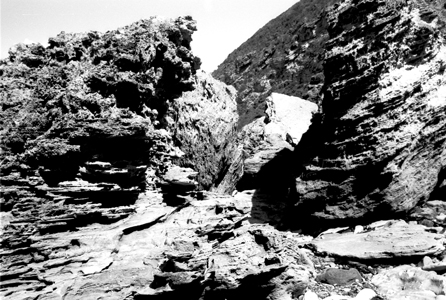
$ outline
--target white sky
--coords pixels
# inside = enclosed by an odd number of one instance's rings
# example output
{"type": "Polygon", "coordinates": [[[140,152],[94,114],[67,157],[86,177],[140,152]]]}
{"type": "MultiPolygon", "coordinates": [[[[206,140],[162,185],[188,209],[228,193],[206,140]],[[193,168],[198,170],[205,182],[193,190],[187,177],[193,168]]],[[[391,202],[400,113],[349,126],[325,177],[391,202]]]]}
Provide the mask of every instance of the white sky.
{"type": "Polygon", "coordinates": [[[93,30],[104,32],[132,23],[140,19],[156,15],[171,17],[190,15],[197,21],[198,30],[193,36],[192,51],[203,60],[202,69],[209,72],[213,71],[230,53],[255,33],[258,29],[293,5],[297,0],[1,0],[1,58],[6,58],[8,49],[14,44],[24,42],[39,42],[45,45],[49,37],[56,36],[60,31],[71,32],[82,32],[93,30]]]}

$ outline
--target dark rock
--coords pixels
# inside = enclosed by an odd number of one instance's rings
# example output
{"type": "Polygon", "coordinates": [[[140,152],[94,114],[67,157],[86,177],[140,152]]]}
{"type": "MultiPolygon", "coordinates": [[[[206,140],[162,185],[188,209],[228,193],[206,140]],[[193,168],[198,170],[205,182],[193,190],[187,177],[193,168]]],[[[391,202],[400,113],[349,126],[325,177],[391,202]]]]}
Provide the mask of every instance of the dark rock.
{"type": "Polygon", "coordinates": [[[317,276],[316,279],[317,281],[325,283],[335,285],[333,284],[340,285],[347,285],[356,281],[361,281],[362,277],[358,270],[353,268],[351,269],[346,270],[334,268],[328,268],[324,273],[317,276]]]}
{"type": "Polygon", "coordinates": [[[445,84],[441,66],[446,54],[440,31],[434,23],[427,23],[414,17],[419,13],[413,6],[399,2],[389,10],[388,1],[346,1],[328,10],[328,31],[331,39],[327,41],[324,65],[325,82],[322,106],[323,119],[319,131],[310,133],[314,135],[321,133],[313,158],[296,181],[296,213],[308,222],[312,220],[326,221],[335,220],[346,223],[353,219],[366,219],[391,218],[398,213],[402,216],[422,200],[427,200],[437,184],[439,174],[445,163],[446,135],[444,91],[445,84]]]}

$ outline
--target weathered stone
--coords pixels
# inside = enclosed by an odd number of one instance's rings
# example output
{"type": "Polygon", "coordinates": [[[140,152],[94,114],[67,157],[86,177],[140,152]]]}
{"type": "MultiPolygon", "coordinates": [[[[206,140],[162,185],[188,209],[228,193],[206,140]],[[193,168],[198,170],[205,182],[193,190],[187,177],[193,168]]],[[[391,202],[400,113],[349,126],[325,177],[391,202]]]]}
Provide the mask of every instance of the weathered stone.
{"type": "Polygon", "coordinates": [[[303,300],[319,300],[319,298],[317,294],[309,290],[304,294],[303,300]]]}
{"type": "Polygon", "coordinates": [[[375,291],[371,289],[365,289],[363,290],[362,290],[356,295],[354,299],[357,300],[374,300],[377,295],[375,291]]]}
{"type": "Polygon", "coordinates": [[[437,184],[440,172],[446,163],[446,112],[444,99],[446,48],[441,32],[445,17],[434,4],[423,3],[424,9],[438,16],[439,23],[422,21],[417,5],[410,5],[400,1],[391,10],[386,0],[369,1],[345,1],[330,8],[328,12],[328,31],[331,39],[327,42],[324,64],[324,97],[321,105],[323,117],[320,128],[311,134],[320,136],[315,152],[310,155],[313,159],[296,181],[297,203],[296,214],[300,211],[309,224],[308,215],[320,221],[355,219],[362,218],[377,219],[387,215],[410,211],[421,199],[428,199],[437,184]]]}
{"type": "Polygon", "coordinates": [[[434,271],[438,273],[444,273],[446,270],[446,258],[443,258],[443,260],[438,260],[437,258],[431,259],[431,258],[426,256],[426,257],[423,258],[422,265],[422,269],[426,271],[434,271]]]}
{"type": "Polygon", "coordinates": [[[378,293],[388,299],[395,300],[401,299],[414,300],[422,299],[425,300],[437,300],[445,293],[446,281],[445,276],[440,276],[432,272],[423,271],[418,268],[406,265],[403,265],[392,269],[383,270],[372,278],[372,282],[377,288],[378,293]]]}
{"type": "Polygon", "coordinates": [[[346,270],[333,268],[328,268],[325,272],[321,274],[316,277],[316,280],[324,283],[342,285],[346,285],[351,283],[357,280],[362,280],[362,277],[358,270],[354,269],[350,269],[346,270]]]}
{"type": "Polygon", "coordinates": [[[403,221],[390,222],[387,227],[378,228],[372,231],[355,234],[356,233],[330,234],[324,235],[316,239],[311,243],[318,252],[339,257],[349,258],[362,260],[371,259],[392,259],[400,257],[414,257],[428,255],[436,255],[441,253],[445,249],[443,244],[445,240],[444,236],[440,234],[428,232],[424,226],[408,224],[403,221]]]}

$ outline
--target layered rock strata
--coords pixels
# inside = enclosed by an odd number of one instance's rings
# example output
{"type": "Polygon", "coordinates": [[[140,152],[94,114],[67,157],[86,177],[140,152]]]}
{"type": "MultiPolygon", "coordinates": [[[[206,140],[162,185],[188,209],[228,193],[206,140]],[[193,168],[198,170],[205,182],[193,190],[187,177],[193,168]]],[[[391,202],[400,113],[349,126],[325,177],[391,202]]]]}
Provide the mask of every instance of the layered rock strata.
{"type": "Polygon", "coordinates": [[[325,83],[322,107],[323,121],[318,131],[320,138],[311,144],[318,145],[311,161],[307,163],[302,174],[296,181],[297,205],[302,213],[322,220],[376,218],[409,211],[420,201],[428,200],[438,181],[446,158],[446,121],[445,75],[446,47],[444,37],[444,14],[436,8],[437,3],[373,1],[346,1],[332,7],[328,12],[328,31],[331,39],[327,42],[324,65],[325,83]],[[430,18],[422,17],[429,12],[430,18]]]}

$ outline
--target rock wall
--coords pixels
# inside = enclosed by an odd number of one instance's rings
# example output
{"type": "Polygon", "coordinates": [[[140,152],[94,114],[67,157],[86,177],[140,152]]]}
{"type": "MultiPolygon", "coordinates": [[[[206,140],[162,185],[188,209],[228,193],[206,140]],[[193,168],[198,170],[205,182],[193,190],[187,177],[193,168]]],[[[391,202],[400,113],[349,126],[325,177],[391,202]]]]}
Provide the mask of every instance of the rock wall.
{"type": "Polygon", "coordinates": [[[328,31],[331,39],[326,43],[324,67],[325,81],[322,105],[323,121],[319,130],[320,138],[312,143],[318,145],[316,153],[296,182],[297,206],[303,214],[326,220],[370,217],[379,218],[409,211],[419,202],[427,200],[437,184],[446,157],[446,83],[445,78],[446,46],[444,36],[445,12],[439,9],[441,3],[433,2],[429,4],[419,1],[410,2],[398,1],[345,1],[332,7],[328,12],[328,31]]]}

